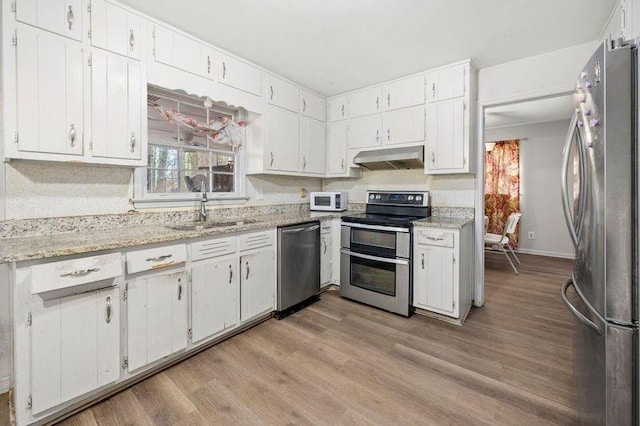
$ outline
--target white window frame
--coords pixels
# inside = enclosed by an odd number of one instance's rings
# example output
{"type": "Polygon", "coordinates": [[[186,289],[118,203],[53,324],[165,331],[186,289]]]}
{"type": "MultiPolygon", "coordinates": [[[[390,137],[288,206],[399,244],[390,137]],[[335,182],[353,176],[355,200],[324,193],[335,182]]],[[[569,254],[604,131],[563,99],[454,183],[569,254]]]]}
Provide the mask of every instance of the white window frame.
{"type": "MultiPolygon", "coordinates": [[[[172,193],[151,193],[147,192],[148,165],[143,167],[139,167],[134,170],[133,183],[133,197],[131,201],[135,209],[151,209],[177,207],[192,207],[197,208],[202,199],[202,194],[194,192],[172,193]]],[[[248,200],[246,193],[247,182],[246,171],[246,148],[247,130],[243,127],[243,142],[237,150],[236,155],[237,164],[235,166],[234,192],[207,192],[207,204],[216,205],[245,204],[248,200]]],[[[163,97],[185,103],[195,104],[200,101],[197,97],[153,86],[152,92],[162,92],[163,97]]],[[[215,105],[211,108],[211,110],[233,115],[235,121],[247,120],[247,114],[245,110],[215,105]]],[[[147,137],[147,151],[149,146],[149,141],[147,137]]],[[[201,97],[203,103],[205,98],[201,97]]],[[[214,147],[211,151],[216,151],[214,147]]]]}

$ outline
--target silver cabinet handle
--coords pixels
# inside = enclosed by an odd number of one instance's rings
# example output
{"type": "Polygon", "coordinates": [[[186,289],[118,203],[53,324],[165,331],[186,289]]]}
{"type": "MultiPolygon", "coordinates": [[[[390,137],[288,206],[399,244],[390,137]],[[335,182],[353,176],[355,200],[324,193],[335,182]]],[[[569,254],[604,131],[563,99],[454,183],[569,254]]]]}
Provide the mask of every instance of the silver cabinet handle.
{"type": "Polygon", "coordinates": [[[344,157],[341,161],[341,168],[343,172],[345,168],[345,162],[344,157]]]}
{"type": "Polygon", "coordinates": [[[388,128],[387,131],[387,138],[389,142],[390,140],[390,128],[388,128]]]}
{"type": "Polygon", "coordinates": [[[73,123],[70,124],[69,137],[71,147],[75,147],[75,142],[77,133],[76,132],[75,124],[73,123]]]}
{"type": "Polygon", "coordinates": [[[306,156],[303,156],[303,167],[302,165],[303,170],[306,169],[306,156]]]}
{"type": "Polygon", "coordinates": [[[274,90],[272,85],[270,85],[270,100],[273,100],[274,92],[274,90]]]}
{"type": "Polygon", "coordinates": [[[432,98],[435,98],[436,96],[436,87],[435,83],[432,83],[432,98]]]}
{"type": "Polygon", "coordinates": [[[112,318],[112,312],[111,301],[111,297],[109,296],[107,296],[106,301],[106,319],[105,317],[106,323],[110,323],[112,318]]]}
{"type": "Polygon", "coordinates": [[[379,109],[379,97],[376,97],[376,109],[379,109]]]}
{"type": "Polygon", "coordinates": [[[248,261],[245,263],[246,267],[246,275],[245,279],[248,279],[249,278],[249,274],[250,270],[248,261]]]}
{"type": "Polygon", "coordinates": [[[232,265],[229,265],[229,284],[231,284],[233,276],[233,272],[232,265]]]}
{"type": "Polygon", "coordinates": [[[136,142],[135,133],[134,131],[131,132],[130,143],[130,149],[131,153],[134,153],[135,149],[136,142]]]}
{"type": "Polygon", "coordinates": [[[147,258],[146,261],[151,262],[156,262],[164,260],[172,257],[172,254],[168,254],[166,255],[162,255],[154,257],[147,258]]]}
{"type": "Polygon", "coordinates": [[[270,154],[270,166],[273,166],[274,162],[274,155],[272,151],[270,154]]]}
{"type": "Polygon", "coordinates": [[[427,236],[426,238],[429,240],[436,241],[442,241],[445,239],[442,237],[431,237],[427,236]]]}
{"type": "Polygon", "coordinates": [[[134,48],[135,39],[134,32],[135,31],[131,30],[130,31],[129,39],[130,51],[133,52],[134,48]]]}
{"type": "Polygon", "coordinates": [[[70,30],[72,30],[73,25],[74,21],[74,17],[73,6],[69,5],[68,8],[67,16],[68,28],[70,30]]]}
{"type": "Polygon", "coordinates": [[[390,93],[388,93],[387,96],[387,104],[389,108],[390,106],[390,93]]]}
{"type": "Polygon", "coordinates": [[[211,59],[210,55],[207,55],[207,73],[210,74],[211,72],[211,59]]]}
{"type": "Polygon", "coordinates": [[[182,291],[183,289],[182,285],[181,278],[178,278],[178,300],[181,300],[182,298],[182,291]]]}
{"type": "MultiPolygon", "coordinates": [[[[570,285],[575,287],[572,277],[563,284],[561,292],[561,297],[563,302],[574,316],[580,321],[587,326],[601,335],[602,331],[595,323],[590,320],[577,309],[568,299],[566,293],[570,285]]],[[[581,299],[583,299],[579,292],[575,291],[581,299]]]]}
{"type": "Polygon", "coordinates": [[[323,254],[326,254],[327,250],[327,248],[326,239],[323,239],[323,246],[324,244],[323,254]]]}
{"type": "Polygon", "coordinates": [[[307,100],[303,99],[303,112],[306,112],[306,101],[307,100]]]}
{"type": "Polygon", "coordinates": [[[377,144],[379,141],[379,129],[377,129],[376,132],[376,137],[375,139],[377,144]]]}
{"type": "Polygon", "coordinates": [[[71,272],[60,274],[60,277],[80,277],[88,275],[94,272],[96,272],[100,271],[100,268],[96,267],[92,268],[84,269],[80,270],[76,270],[71,272]]]}
{"type": "Polygon", "coordinates": [[[423,270],[425,266],[425,257],[423,252],[421,255],[421,266],[423,270]]]}
{"type": "Polygon", "coordinates": [[[341,112],[343,118],[345,115],[345,108],[344,103],[341,107],[341,112]]]}
{"type": "Polygon", "coordinates": [[[225,79],[226,77],[226,64],[223,60],[222,65],[223,69],[222,78],[225,79]]]}
{"type": "Polygon", "coordinates": [[[432,150],[431,155],[431,161],[434,166],[435,164],[435,154],[432,150]]]}

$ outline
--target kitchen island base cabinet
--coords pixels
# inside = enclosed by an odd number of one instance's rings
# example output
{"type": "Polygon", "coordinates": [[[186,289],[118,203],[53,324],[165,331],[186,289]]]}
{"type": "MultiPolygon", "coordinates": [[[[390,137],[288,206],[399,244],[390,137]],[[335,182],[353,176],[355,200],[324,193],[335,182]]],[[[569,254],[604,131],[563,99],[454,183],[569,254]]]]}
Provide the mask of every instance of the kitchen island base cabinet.
{"type": "Polygon", "coordinates": [[[273,247],[269,247],[271,248],[240,256],[241,303],[241,321],[243,322],[257,316],[274,310],[275,306],[275,253],[273,247]]]}
{"type": "Polygon", "coordinates": [[[463,322],[471,306],[473,285],[472,274],[472,227],[469,223],[459,229],[451,229],[420,227],[414,227],[414,272],[413,307],[455,319],[459,324],[463,322]]]}
{"type": "Polygon", "coordinates": [[[153,362],[186,348],[188,343],[188,314],[186,273],[182,271],[173,271],[131,280],[127,285],[127,351],[128,371],[132,372],[153,362]]]}

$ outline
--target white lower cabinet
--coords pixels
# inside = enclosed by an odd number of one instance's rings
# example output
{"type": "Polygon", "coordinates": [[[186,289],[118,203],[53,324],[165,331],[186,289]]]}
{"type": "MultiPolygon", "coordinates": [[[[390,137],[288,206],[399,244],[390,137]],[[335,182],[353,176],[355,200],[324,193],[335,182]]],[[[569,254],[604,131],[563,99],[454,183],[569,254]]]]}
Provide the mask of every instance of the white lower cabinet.
{"type": "Polygon", "coordinates": [[[188,312],[186,271],[164,271],[155,275],[136,278],[127,283],[127,348],[128,368],[130,372],[186,348],[188,343],[188,312]]]}
{"type": "Polygon", "coordinates": [[[240,273],[241,301],[240,305],[241,313],[241,321],[245,321],[264,313],[274,310],[275,302],[275,267],[276,263],[274,247],[268,247],[240,256],[240,273]]]}
{"type": "Polygon", "coordinates": [[[219,333],[224,330],[238,324],[238,284],[239,280],[237,255],[220,260],[216,259],[192,263],[191,270],[191,319],[192,341],[195,343],[219,333]]]}
{"type": "Polygon", "coordinates": [[[472,273],[472,224],[468,224],[459,229],[451,229],[420,227],[414,227],[413,233],[414,247],[414,254],[413,307],[433,312],[463,321],[471,305],[473,285],[472,273]]]}

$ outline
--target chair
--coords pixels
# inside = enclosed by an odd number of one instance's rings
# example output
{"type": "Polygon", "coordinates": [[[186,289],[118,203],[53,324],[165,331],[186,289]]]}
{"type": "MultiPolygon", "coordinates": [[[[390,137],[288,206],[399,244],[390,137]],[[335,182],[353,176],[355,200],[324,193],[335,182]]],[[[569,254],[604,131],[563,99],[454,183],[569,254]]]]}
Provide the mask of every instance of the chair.
{"type": "Polygon", "coordinates": [[[518,264],[520,265],[521,263],[510,245],[510,240],[507,234],[513,234],[520,219],[522,213],[512,213],[508,218],[502,235],[489,233],[485,233],[484,240],[485,248],[495,249],[499,248],[507,258],[515,273],[518,274],[518,271],[505,249],[506,247],[510,250],[518,264]]]}

